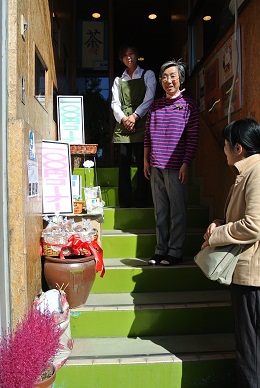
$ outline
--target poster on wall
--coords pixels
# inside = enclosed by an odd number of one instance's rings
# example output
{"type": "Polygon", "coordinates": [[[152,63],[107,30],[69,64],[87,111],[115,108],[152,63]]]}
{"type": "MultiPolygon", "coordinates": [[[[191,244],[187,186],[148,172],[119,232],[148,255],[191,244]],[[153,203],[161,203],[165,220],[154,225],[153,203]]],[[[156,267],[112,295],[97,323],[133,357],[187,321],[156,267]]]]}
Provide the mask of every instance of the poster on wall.
{"type": "Polygon", "coordinates": [[[30,197],[34,197],[39,195],[39,191],[38,172],[38,162],[35,160],[30,160],[30,158],[27,162],[28,174],[28,196],[30,197]]]}
{"type": "Polygon", "coordinates": [[[83,96],[57,96],[57,102],[58,124],[58,139],[61,141],[73,144],[85,144],[84,127],[84,117],[83,100],[83,96]]]}
{"type": "Polygon", "coordinates": [[[234,33],[230,36],[205,68],[205,116],[210,123],[214,123],[222,119],[228,115],[229,105],[230,103],[230,111],[232,112],[236,111],[242,107],[241,80],[241,55],[240,30],[238,27],[236,37],[234,33]],[[230,99],[230,94],[232,90],[233,83],[234,85],[231,102],[230,99]],[[235,81],[233,81],[235,76],[235,81]]]}
{"type": "Polygon", "coordinates": [[[42,143],[42,180],[43,214],[49,214],[62,213],[69,214],[73,213],[73,205],[71,181],[70,149],[68,143],[44,140],[42,143]]]}
{"type": "Polygon", "coordinates": [[[220,117],[221,100],[219,96],[220,92],[219,85],[219,58],[217,57],[205,70],[205,104],[206,116],[210,123],[218,121],[220,117]]]}
{"type": "Polygon", "coordinates": [[[233,51],[232,38],[229,38],[222,48],[221,57],[222,62],[221,73],[221,77],[220,75],[221,80],[221,84],[222,84],[228,79],[233,76],[233,55],[234,55],[233,51]]]}
{"type": "Polygon", "coordinates": [[[240,34],[240,30],[238,27],[237,32],[236,40],[234,34],[226,41],[222,48],[221,53],[222,66],[220,74],[220,85],[222,89],[222,101],[223,113],[225,116],[228,114],[228,110],[230,99],[230,94],[232,90],[232,85],[235,76],[234,87],[231,103],[231,112],[235,111],[242,107],[241,79],[241,55],[240,34]]]}
{"type": "Polygon", "coordinates": [[[197,76],[196,84],[197,90],[197,103],[201,112],[205,110],[205,96],[204,77],[204,69],[202,69],[197,76]]]}

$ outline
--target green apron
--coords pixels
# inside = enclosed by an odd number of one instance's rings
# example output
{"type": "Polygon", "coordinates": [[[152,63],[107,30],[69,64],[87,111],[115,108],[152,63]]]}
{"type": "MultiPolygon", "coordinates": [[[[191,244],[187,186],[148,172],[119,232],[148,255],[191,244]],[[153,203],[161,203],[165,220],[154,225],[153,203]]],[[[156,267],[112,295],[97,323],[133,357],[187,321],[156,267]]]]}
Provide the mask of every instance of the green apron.
{"type": "MultiPolygon", "coordinates": [[[[123,81],[120,77],[120,99],[122,110],[126,116],[128,116],[135,112],[136,108],[142,103],[145,96],[146,90],[146,86],[144,80],[144,75],[145,71],[143,71],[141,78],[137,79],[132,79],[128,81],[123,81]]],[[[135,125],[136,131],[134,132],[130,132],[124,127],[123,123],[116,123],[112,140],[113,143],[127,143],[144,142],[144,134],[146,118],[146,114],[142,119],[138,119],[135,125]]]]}

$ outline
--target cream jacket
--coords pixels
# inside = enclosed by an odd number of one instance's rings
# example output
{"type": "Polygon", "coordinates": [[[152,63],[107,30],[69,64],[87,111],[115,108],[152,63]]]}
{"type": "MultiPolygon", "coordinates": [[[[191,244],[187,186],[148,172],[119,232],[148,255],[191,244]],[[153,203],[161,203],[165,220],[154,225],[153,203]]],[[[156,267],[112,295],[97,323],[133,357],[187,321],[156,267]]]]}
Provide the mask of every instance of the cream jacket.
{"type": "Polygon", "coordinates": [[[232,282],[239,285],[260,286],[260,246],[259,242],[260,238],[260,154],[256,154],[234,164],[238,172],[235,182],[231,189],[227,199],[225,211],[226,217],[225,224],[216,228],[209,239],[209,246],[221,246],[231,244],[247,244],[240,256],[234,273],[232,282]]]}

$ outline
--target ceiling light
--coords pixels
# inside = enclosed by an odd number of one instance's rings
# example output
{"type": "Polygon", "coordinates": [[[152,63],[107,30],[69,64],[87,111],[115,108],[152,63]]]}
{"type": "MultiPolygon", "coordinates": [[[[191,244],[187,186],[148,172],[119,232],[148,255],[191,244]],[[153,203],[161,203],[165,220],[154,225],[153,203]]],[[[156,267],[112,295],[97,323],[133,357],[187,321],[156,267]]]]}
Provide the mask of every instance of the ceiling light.
{"type": "Polygon", "coordinates": [[[208,21],[211,20],[212,17],[209,15],[205,16],[203,18],[204,21],[208,21]]]}
{"type": "Polygon", "coordinates": [[[92,17],[97,19],[98,18],[102,17],[101,16],[100,13],[96,13],[96,12],[92,14],[92,17]]]}
{"type": "Polygon", "coordinates": [[[138,60],[140,61],[144,61],[144,57],[139,57],[138,60]]]}
{"type": "Polygon", "coordinates": [[[155,14],[151,14],[147,17],[152,20],[153,20],[157,18],[157,15],[155,14]]]}

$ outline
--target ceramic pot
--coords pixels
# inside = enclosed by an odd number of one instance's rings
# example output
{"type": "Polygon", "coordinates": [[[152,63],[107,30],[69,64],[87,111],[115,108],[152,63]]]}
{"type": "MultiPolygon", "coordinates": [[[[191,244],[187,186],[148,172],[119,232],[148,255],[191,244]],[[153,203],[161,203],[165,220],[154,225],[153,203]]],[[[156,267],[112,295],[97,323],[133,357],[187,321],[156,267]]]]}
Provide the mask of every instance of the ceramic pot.
{"type": "Polygon", "coordinates": [[[51,388],[54,381],[55,381],[56,375],[56,371],[55,367],[53,367],[54,371],[51,377],[47,379],[42,381],[38,381],[35,383],[34,384],[34,388],[51,388]]]}
{"type": "Polygon", "coordinates": [[[74,210],[74,214],[81,214],[83,210],[83,208],[85,201],[75,201],[73,202],[74,210]]]}
{"type": "Polygon", "coordinates": [[[96,273],[96,264],[94,256],[67,256],[66,259],[62,259],[50,256],[45,256],[44,269],[44,273],[46,281],[50,289],[53,289],[59,287],[65,290],[68,303],[70,308],[78,307],[86,303],[88,297],[95,279],[96,273]]]}

